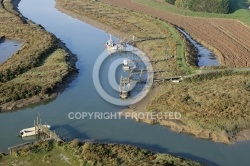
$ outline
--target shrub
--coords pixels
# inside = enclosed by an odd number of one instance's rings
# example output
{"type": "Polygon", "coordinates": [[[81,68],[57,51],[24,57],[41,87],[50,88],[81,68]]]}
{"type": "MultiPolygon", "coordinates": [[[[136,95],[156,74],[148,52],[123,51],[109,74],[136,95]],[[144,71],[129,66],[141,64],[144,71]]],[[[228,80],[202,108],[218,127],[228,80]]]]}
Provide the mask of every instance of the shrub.
{"type": "Polygon", "coordinates": [[[176,0],[165,0],[166,2],[174,5],[176,0]]]}

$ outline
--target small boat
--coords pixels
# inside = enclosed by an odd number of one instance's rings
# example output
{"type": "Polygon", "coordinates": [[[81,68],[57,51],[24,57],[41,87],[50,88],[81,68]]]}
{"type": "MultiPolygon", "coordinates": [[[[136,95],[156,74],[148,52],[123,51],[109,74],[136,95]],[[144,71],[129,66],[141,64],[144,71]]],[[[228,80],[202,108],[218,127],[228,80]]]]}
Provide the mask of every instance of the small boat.
{"type": "Polygon", "coordinates": [[[119,89],[120,93],[119,95],[121,99],[127,99],[130,95],[130,80],[131,79],[127,78],[121,76],[119,89]]]}
{"type": "Polygon", "coordinates": [[[127,71],[136,69],[136,65],[133,61],[128,59],[124,59],[123,62],[122,66],[124,71],[127,71]]]}
{"type": "Polygon", "coordinates": [[[123,60],[123,66],[122,66],[124,71],[128,71],[130,68],[128,61],[129,60],[123,60]]]}
{"type": "Polygon", "coordinates": [[[108,51],[113,51],[122,50],[124,48],[123,44],[119,43],[115,43],[112,38],[110,33],[110,38],[108,39],[106,43],[106,47],[108,51]]]}
{"type": "MultiPolygon", "coordinates": [[[[19,132],[18,136],[23,137],[25,137],[37,135],[39,134],[39,130],[41,130],[37,127],[32,127],[30,128],[23,129],[19,132]]],[[[49,125],[41,125],[42,127],[50,129],[51,126],[49,125]]]]}
{"type": "Polygon", "coordinates": [[[38,134],[38,129],[37,131],[35,127],[31,127],[31,128],[22,129],[19,133],[18,137],[19,136],[24,137],[33,136],[38,134]]]}

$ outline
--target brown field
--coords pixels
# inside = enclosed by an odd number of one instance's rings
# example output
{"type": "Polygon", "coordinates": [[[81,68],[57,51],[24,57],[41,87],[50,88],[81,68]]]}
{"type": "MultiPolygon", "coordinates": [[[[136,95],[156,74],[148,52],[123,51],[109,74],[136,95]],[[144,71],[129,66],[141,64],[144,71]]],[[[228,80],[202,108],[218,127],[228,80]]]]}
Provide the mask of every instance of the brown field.
{"type": "Polygon", "coordinates": [[[219,58],[221,64],[226,66],[233,67],[250,67],[250,28],[244,25],[240,22],[236,20],[224,19],[212,18],[208,18],[188,17],[157,9],[134,2],[131,0],[124,1],[122,0],[100,0],[103,2],[130,9],[156,17],[173,24],[178,26],[182,28],[194,38],[194,39],[213,50],[219,58]]]}

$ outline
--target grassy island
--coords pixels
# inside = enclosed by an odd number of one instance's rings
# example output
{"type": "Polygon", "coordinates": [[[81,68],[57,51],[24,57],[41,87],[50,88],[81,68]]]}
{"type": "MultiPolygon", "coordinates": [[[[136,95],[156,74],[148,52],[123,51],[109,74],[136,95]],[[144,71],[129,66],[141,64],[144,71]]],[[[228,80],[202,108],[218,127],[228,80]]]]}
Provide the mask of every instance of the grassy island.
{"type": "Polygon", "coordinates": [[[48,32],[42,27],[25,18],[16,10],[15,5],[20,1],[6,1],[0,0],[0,36],[10,39],[20,39],[23,43],[22,47],[6,61],[0,65],[0,111],[9,110],[55,97],[57,93],[65,87],[69,79],[65,79],[73,72],[76,73],[75,65],[76,57],[65,47],[63,43],[52,34],[48,32]]]}

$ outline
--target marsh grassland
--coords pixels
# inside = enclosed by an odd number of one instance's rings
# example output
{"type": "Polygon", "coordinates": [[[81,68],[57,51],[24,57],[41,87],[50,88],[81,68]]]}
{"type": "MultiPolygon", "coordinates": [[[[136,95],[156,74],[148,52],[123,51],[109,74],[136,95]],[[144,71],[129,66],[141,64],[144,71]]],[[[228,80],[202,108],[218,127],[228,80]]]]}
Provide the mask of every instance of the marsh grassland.
{"type": "Polygon", "coordinates": [[[149,165],[155,166],[164,165],[186,165],[199,166],[203,164],[176,156],[165,154],[156,154],[144,149],[139,148],[127,145],[107,144],[94,143],[88,142],[83,143],[76,140],[74,140],[68,143],[37,142],[32,145],[28,145],[20,150],[14,152],[10,155],[5,156],[4,154],[0,154],[0,159],[1,165],[32,165],[43,166],[51,165],[55,166],[70,165],[99,166],[108,165],[106,166],[113,165],[136,165],[140,166],[149,165]]]}
{"type": "Polygon", "coordinates": [[[54,35],[49,33],[42,27],[28,20],[15,10],[15,6],[9,1],[0,0],[0,36],[4,36],[6,38],[23,40],[23,45],[19,50],[0,66],[0,110],[9,110],[48,99],[56,96],[55,90],[58,85],[63,85],[66,77],[75,70],[74,64],[76,59],[54,35]]]}
{"type": "MultiPolygon", "coordinates": [[[[65,0],[57,0],[57,7],[58,9],[86,22],[103,29],[118,36],[123,40],[131,40],[133,33],[137,39],[162,37],[166,39],[148,40],[136,43],[136,46],[146,53],[151,60],[161,59],[172,56],[173,58],[153,64],[154,70],[163,70],[166,72],[157,73],[154,78],[162,78],[173,75],[188,75],[190,76],[182,82],[177,84],[168,82],[154,85],[154,89],[146,101],[143,101],[131,107],[131,111],[144,111],[165,112],[176,111],[182,113],[182,118],[178,120],[159,119],[155,121],[151,121],[146,119],[137,119],[151,124],[158,123],[162,125],[169,126],[174,130],[178,132],[187,132],[201,138],[208,138],[218,142],[231,143],[237,140],[242,140],[249,139],[248,133],[240,133],[250,128],[249,118],[250,110],[249,104],[250,98],[249,88],[250,84],[250,76],[248,71],[242,72],[240,68],[237,72],[233,71],[215,70],[211,68],[206,72],[200,71],[197,67],[196,61],[197,53],[190,43],[176,30],[174,26],[160,19],[152,17],[136,12],[128,7],[129,2],[123,3],[126,9],[101,2],[96,2],[88,0],[79,0],[75,1],[65,0]],[[191,73],[197,73],[193,75],[189,75],[191,73]],[[196,74],[200,72],[204,74],[196,74]]],[[[116,1],[115,4],[123,5],[120,1],[116,1]]],[[[225,68],[228,66],[222,66],[219,68],[225,68]]]]}

